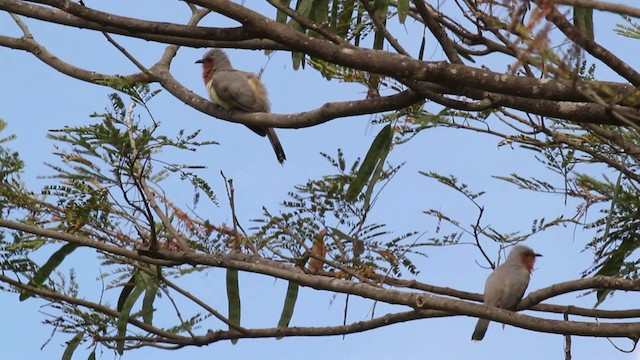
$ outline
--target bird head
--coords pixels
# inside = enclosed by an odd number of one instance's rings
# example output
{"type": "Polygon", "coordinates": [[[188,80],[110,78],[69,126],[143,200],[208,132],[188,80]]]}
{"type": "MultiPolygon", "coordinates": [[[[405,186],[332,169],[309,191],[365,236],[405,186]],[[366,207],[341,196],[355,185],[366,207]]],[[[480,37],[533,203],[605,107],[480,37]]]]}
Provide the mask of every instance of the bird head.
{"type": "Polygon", "coordinates": [[[542,256],[541,254],[535,253],[533,249],[529,247],[522,245],[515,245],[512,249],[507,258],[507,262],[522,264],[529,272],[531,272],[535,263],[537,257],[542,256]]]}
{"type": "Polygon", "coordinates": [[[232,68],[229,60],[226,54],[223,50],[219,49],[211,49],[204,54],[203,57],[195,62],[196,63],[202,64],[202,72],[205,83],[208,83],[213,73],[217,71],[224,70],[231,70],[232,68]]]}

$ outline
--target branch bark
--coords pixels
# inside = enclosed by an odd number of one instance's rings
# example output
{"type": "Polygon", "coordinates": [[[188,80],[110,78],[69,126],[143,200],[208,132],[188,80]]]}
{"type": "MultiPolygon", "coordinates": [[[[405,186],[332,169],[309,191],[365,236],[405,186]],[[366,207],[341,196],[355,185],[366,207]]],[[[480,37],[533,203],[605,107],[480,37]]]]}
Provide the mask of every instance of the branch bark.
{"type": "MultiPolygon", "coordinates": [[[[418,311],[429,310],[416,314],[416,318],[453,315],[463,315],[484,318],[539,332],[588,336],[611,337],[632,337],[640,335],[640,322],[618,323],[607,323],[599,322],[597,327],[591,322],[581,322],[543,319],[452,298],[415,292],[400,291],[324,276],[306,274],[300,269],[256,256],[236,253],[226,255],[197,253],[193,254],[181,254],[161,249],[156,252],[130,250],[86,238],[81,236],[49,230],[0,218],[0,227],[36,234],[44,237],[61,240],[80,246],[90,247],[110,254],[124,256],[130,259],[157,265],[170,266],[189,265],[194,266],[203,265],[213,267],[228,268],[276,277],[316,289],[354,295],[391,304],[406,306],[418,311]]],[[[596,277],[555,285],[541,290],[529,301],[533,302],[537,301],[536,297],[543,298],[552,294],[558,295],[585,288],[589,286],[639,291],[638,281],[604,277],[596,277]]],[[[241,337],[240,333],[233,332],[216,332],[205,341],[213,341],[241,337]]],[[[283,329],[277,336],[293,335],[296,331],[283,329]]],[[[247,329],[247,337],[253,330],[247,329]]],[[[260,334],[259,329],[253,334],[260,334]]]]}

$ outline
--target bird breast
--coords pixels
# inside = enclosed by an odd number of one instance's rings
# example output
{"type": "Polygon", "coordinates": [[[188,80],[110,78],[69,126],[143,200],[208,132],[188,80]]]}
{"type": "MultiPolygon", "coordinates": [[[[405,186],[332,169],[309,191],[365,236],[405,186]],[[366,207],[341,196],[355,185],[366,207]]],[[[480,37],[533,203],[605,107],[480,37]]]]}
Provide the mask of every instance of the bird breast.
{"type": "Polygon", "coordinates": [[[206,84],[209,96],[211,101],[225,109],[229,109],[232,108],[232,105],[222,100],[218,95],[213,85],[213,81],[209,80],[206,84]]]}

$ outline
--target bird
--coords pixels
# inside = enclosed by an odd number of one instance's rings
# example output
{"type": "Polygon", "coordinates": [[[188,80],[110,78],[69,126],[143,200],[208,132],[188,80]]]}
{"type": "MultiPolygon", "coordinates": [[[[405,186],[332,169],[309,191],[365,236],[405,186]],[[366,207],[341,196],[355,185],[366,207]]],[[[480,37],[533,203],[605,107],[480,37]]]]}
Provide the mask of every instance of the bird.
{"type": "MultiPolygon", "coordinates": [[[[510,252],[505,262],[496,268],[486,280],[484,291],[484,303],[486,305],[508,310],[516,310],[519,303],[522,298],[530,280],[530,275],[537,257],[542,255],[534,252],[532,248],[522,245],[516,245],[510,252]]],[[[490,320],[479,318],[471,338],[473,340],[479,341],[483,339],[488,328],[490,320]]]]}
{"type": "MultiPolygon", "coordinates": [[[[258,112],[269,113],[271,106],[266,88],[257,74],[238,70],[233,68],[227,55],[223,50],[215,48],[206,52],[196,63],[202,64],[202,75],[210,100],[222,108],[228,110],[234,110],[251,113],[258,112]]],[[[247,125],[247,127],[259,135],[268,137],[278,160],[282,165],[287,158],[281,144],[273,128],[247,125]]]]}

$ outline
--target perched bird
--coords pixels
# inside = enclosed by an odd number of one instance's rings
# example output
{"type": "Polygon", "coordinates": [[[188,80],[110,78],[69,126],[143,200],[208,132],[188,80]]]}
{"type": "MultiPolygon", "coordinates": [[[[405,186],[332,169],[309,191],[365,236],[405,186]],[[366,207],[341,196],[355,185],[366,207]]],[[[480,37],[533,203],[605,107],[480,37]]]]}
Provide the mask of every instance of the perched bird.
{"type": "MultiPolygon", "coordinates": [[[[486,305],[509,310],[516,310],[519,303],[522,298],[530,280],[530,275],[537,257],[542,255],[534,252],[531,248],[521,245],[515,245],[509,254],[505,262],[496,268],[487,279],[484,290],[484,302],[486,305]]],[[[490,321],[486,319],[479,319],[472,335],[472,340],[482,340],[488,328],[490,321]]]]}
{"type": "MultiPolygon", "coordinates": [[[[225,52],[219,49],[210,49],[201,59],[195,62],[202,64],[202,76],[211,101],[223,108],[229,110],[237,110],[247,112],[270,112],[270,103],[267,97],[267,91],[256,73],[240,71],[233,68],[225,52]]],[[[268,137],[279,161],[282,165],[286,158],[283,148],[273,128],[248,126],[253,131],[259,135],[268,137]]]]}

